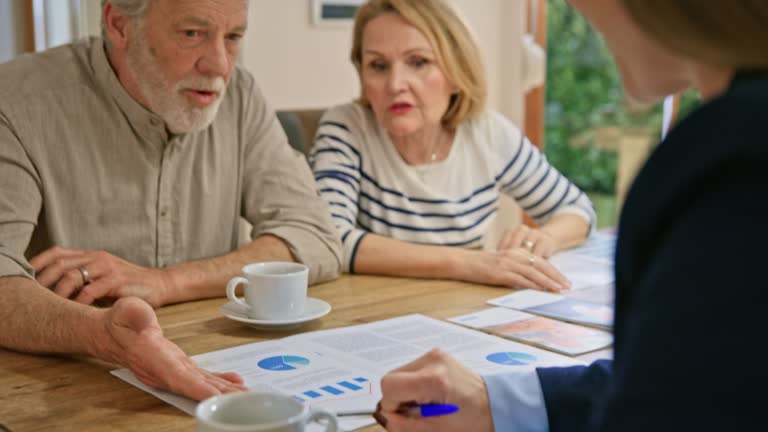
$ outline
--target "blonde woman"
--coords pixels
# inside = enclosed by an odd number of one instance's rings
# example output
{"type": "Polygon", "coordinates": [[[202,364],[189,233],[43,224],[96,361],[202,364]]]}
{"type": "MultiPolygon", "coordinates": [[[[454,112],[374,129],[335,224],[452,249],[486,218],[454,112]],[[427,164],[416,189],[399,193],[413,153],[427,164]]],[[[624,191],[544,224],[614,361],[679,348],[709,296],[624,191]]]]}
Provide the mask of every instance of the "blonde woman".
{"type": "Polygon", "coordinates": [[[544,259],[561,249],[583,242],[596,218],[589,198],[554,169],[513,123],[485,107],[487,89],[479,53],[470,33],[454,11],[443,0],[371,0],[362,6],[355,19],[351,59],[359,74],[363,94],[358,101],[330,109],[322,119],[310,159],[321,193],[331,210],[344,245],[346,272],[456,279],[481,283],[561,291],[569,286],[568,281],[544,259]],[[496,251],[479,251],[496,211],[500,194],[511,196],[540,223],[540,228],[518,227],[505,234],[496,251]]]}
{"type": "Polygon", "coordinates": [[[705,103],[677,126],[648,160],[627,197],[620,224],[616,265],[616,290],[615,362],[599,361],[587,367],[547,368],[480,378],[443,352],[432,352],[382,379],[383,398],[378,418],[389,431],[652,431],[698,431],[765,430],[765,390],[768,386],[768,372],[764,365],[765,307],[768,301],[764,272],[768,229],[765,223],[768,150],[764,124],[768,116],[768,2],[755,0],[704,1],[696,0],[570,0],[602,32],[617,61],[628,97],[643,104],[692,86],[699,90],[705,103]],[[451,403],[460,406],[459,412],[442,418],[414,419],[397,414],[397,407],[405,401],[451,403]]]}

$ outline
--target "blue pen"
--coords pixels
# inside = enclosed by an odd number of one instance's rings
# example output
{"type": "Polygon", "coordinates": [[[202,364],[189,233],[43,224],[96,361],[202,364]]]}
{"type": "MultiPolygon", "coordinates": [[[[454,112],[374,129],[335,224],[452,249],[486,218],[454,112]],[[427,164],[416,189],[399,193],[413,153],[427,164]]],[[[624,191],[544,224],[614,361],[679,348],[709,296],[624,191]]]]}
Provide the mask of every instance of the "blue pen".
{"type": "MultiPolygon", "coordinates": [[[[416,417],[430,417],[446,415],[454,413],[460,410],[458,406],[451,404],[430,403],[424,404],[408,403],[400,406],[397,411],[400,414],[416,417]]],[[[377,410],[363,410],[361,411],[340,411],[336,412],[337,416],[370,415],[373,415],[377,410]]]]}
{"type": "Polygon", "coordinates": [[[458,406],[451,404],[428,403],[430,404],[424,404],[405,406],[397,411],[405,414],[412,415],[417,413],[424,417],[440,416],[454,413],[460,410],[458,406]]]}

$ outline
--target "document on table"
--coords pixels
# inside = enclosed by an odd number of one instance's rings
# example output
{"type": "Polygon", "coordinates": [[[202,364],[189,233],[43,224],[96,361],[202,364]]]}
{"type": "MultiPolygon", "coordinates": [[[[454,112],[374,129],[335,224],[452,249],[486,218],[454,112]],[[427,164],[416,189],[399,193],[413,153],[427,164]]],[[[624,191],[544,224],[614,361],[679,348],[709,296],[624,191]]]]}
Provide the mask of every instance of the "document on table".
{"type": "Polygon", "coordinates": [[[576,299],[603,304],[613,304],[614,298],[614,270],[613,263],[578,255],[559,254],[550,258],[551,264],[556,268],[571,282],[572,288],[561,293],[565,296],[576,299]]]}
{"type": "Polygon", "coordinates": [[[612,306],[573,299],[560,295],[534,290],[521,290],[511,294],[491,299],[486,302],[491,305],[504,307],[574,323],[608,329],[612,329],[614,312],[612,306]]]}
{"type": "Polygon", "coordinates": [[[613,263],[614,260],[617,240],[617,234],[613,232],[602,232],[598,231],[592,233],[585,243],[578,247],[566,250],[564,253],[572,255],[578,255],[613,263]]]}
{"type": "Polygon", "coordinates": [[[555,255],[549,259],[550,263],[571,281],[572,285],[571,289],[562,293],[565,297],[601,304],[613,304],[615,275],[614,270],[614,260],[616,240],[616,235],[598,232],[592,234],[585,244],[577,248],[564,251],[555,255]]]}
{"type": "Polygon", "coordinates": [[[567,355],[574,356],[603,349],[611,346],[613,337],[609,332],[577,325],[502,307],[496,307],[465,315],[449,318],[450,321],[472,328],[482,330],[495,335],[530,344],[567,355]]]}
{"type": "MultiPolygon", "coordinates": [[[[291,396],[308,404],[334,412],[341,411],[372,410],[381,397],[380,380],[385,373],[414,359],[434,348],[441,348],[455,356],[464,365],[482,375],[547,366],[562,366],[584,364],[578,360],[420,315],[408,315],[402,317],[349,327],[304,333],[278,340],[254,343],[199,355],[192,357],[201,367],[218,372],[233,371],[242,375],[247,386],[254,391],[276,391],[291,396]]],[[[120,369],[111,373],[192,415],[196,406],[195,401],[143,385],[128,369],[120,369]]],[[[351,430],[373,424],[373,420],[370,416],[339,417],[342,429],[351,430]]],[[[310,431],[323,429],[319,427],[309,427],[310,431]]]]}
{"type": "Polygon", "coordinates": [[[599,285],[610,284],[614,282],[614,274],[613,263],[605,260],[597,259],[576,254],[567,254],[556,254],[549,259],[550,263],[554,266],[570,280],[573,286],[572,289],[577,290],[599,285]]]}

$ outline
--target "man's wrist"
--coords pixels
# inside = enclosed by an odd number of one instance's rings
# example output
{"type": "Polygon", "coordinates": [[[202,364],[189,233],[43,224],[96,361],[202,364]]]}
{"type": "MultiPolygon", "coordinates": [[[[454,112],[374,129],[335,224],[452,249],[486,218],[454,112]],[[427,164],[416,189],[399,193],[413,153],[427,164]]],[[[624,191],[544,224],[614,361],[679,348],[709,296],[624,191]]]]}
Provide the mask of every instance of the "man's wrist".
{"type": "Polygon", "coordinates": [[[89,356],[117,364],[121,364],[120,359],[115,355],[119,351],[115,345],[115,341],[109,328],[110,324],[111,308],[99,308],[87,307],[92,310],[87,313],[87,317],[88,323],[82,327],[87,330],[83,339],[85,346],[85,351],[89,356]]]}
{"type": "Polygon", "coordinates": [[[157,304],[152,304],[153,307],[159,307],[166,304],[175,303],[180,298],[179,293],[180,286],[183,286],[183,273],[174,268],[166,268],[164,269],[157,269],[159,280],[160,280],[157,299],[157,304]]]}

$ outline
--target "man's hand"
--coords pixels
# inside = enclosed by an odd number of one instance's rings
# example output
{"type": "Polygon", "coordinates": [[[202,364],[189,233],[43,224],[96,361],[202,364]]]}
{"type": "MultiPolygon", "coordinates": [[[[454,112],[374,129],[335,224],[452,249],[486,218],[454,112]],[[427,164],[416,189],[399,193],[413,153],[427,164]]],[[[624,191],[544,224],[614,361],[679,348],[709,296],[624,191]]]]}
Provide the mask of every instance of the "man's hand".
{"type": "Polygon", "coordinates": [[[440,350],[433,350],[420,358],[388,373],[381,380],[382,399],[374,417],[389,431],[439,431],[443,432],[462,431],[493,432],[493,424],[486,386],[482,378],[459,363],[448,354],[440,350]],[[447,403],[457,405],[460,410],[454,414],[436,417],[414,418],[401,414],[401,407],[415,403],[447,403]]]}
{"type": "Polygon", "coordinates": [[[171,282],[162,270],[145,268],[131,263],[106,252],[53,247],[32,258],[30,262],[36,273],[38,282],[62,297],[69,298],[84,304],[91,304],[98,299],[107,298],[113,299],[132,296],[141,298],[154,307],[158,307],[165,303],[171,282]]]}
{"type": "Polygon", "coordinates": [[[217,394],[247,390],[241,377],[235,373],[212,373],[198,367],[180,348],[164,337],[152,308],[141,299],[128,297],[119,300],[105,313],[104,324],[106,331],[102,339],[97,339],[95,356],[127,367],[144,383],[150,386],[173,392],[197,400],[202,400],[217,394]]]}

